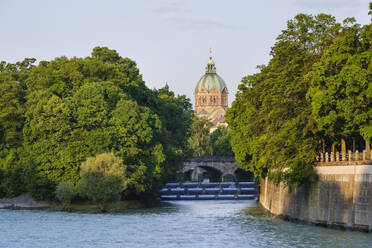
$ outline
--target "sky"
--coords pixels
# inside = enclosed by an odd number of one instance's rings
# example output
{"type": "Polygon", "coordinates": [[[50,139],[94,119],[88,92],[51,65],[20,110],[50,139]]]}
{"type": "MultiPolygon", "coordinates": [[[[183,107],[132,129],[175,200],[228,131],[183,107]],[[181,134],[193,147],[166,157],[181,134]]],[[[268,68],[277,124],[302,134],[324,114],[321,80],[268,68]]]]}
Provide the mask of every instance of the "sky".
{"type": "Polygon", "coordinates": [[[41,0],[0,0],[0,61],[14,62],[33,57],[39,60],[51,60],[58,56],[77,57],[88,57],[95,46],[105,46],[117,50],[122,57],[129,57],[136,62],[146,83],[149,88],[161,88],[167,83],[176,94],[186,95],[193,101],[193,91],[200,77],[204,74],[209,54],[211,47],[218,74],[226,81],[229,92],[229,103],[233,101],[238,85],[243,77],[257,72],[257,65],[267,64],[270,58],[270,50],[279,34],[286,26],[286,22],[299,13],[315,14],[322,13],[332,14],[339,22],[348,17],[354,17],[362,25],[371,23],[371,18],[368,14],[369,0],[192,0],[41,0]]]}

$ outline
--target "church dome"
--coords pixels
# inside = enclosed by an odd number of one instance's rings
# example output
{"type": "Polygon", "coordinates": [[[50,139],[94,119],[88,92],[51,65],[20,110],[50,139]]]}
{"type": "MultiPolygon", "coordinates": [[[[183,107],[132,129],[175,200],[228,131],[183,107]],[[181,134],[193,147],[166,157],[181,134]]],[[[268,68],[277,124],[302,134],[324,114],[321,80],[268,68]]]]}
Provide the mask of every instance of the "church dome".
{"type": "Polygon", "coordinates": [[[216,69],[211,53],[209,59],[206,69],[206,72],[201,78],[198,82],[196,88],[195,87],[195,92],[199,92],[200,90],[204,88],[208,93],[211,89],[215,87],[217,89],[221,92],[226,88],[227,88],[225,83],[223,79],[216,73],[216,69]]]}

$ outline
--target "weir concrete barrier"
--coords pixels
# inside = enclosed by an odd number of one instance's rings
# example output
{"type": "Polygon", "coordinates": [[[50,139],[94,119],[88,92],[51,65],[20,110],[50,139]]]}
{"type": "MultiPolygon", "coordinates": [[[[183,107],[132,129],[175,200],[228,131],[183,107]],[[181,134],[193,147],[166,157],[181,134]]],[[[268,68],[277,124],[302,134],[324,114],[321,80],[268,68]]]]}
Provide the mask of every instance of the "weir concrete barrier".
{"type": "Polygon", "coordinates": [[[254,182],[223,182],[217,183],[203,182],[199,183],[188,182],[184,183],[167,183],[164,188],[160,192],[162,200],[253,200],[257,198],[256,183],[254,182]]]}

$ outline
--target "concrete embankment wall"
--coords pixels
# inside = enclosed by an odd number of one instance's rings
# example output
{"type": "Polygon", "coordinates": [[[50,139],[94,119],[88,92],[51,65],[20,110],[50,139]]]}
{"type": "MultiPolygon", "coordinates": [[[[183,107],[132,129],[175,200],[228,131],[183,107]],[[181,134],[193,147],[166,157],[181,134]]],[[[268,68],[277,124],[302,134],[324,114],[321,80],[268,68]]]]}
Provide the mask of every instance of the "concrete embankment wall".
{"type": "Polygon", "coordinates": [[[273,214],[289,220],[308,222],[323,226],[344,228],[357,230],[372,231],[372,162],[367,165],[315,166],[318,177],[317,182],[307,184],[295,189],[290,190],[282,184],[277,186],[266,179],[261,180],[260,191],[260,201],[261,205],[273,214]]]}

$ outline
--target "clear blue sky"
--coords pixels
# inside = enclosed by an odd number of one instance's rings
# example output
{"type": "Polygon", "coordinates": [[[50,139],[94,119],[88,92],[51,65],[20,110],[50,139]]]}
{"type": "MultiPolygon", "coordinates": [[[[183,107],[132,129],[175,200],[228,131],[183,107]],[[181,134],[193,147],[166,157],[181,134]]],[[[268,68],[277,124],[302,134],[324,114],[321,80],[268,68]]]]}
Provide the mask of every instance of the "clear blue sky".
{"type": "Polygon", "coordinates": [[[198,0],[60,0],[0,0],[0,60],[15,62],[27,57],[33,57],[39,60],[50,60],[61,55],[83,57],[88,56],[94,46],[107,46],[118,51],[121,56],[130,58],[136,61],[149,88],[160,88],[167,82],[176,94],[185,94],[192,99],[195,85],[204,72],[208,60],[209,48],[212,47],[218,74],[226,81],[230,94],[230,104],[233,99],[238,85],[243,76],[256,72],[256,66],[268,62],[270,49],[281,30],[285,28],[286,22],[298,13],[330,13],[340,21],[347,17],[354,16],[361,25],[370,23],[368,12],[369,0],[198,0]]]}

